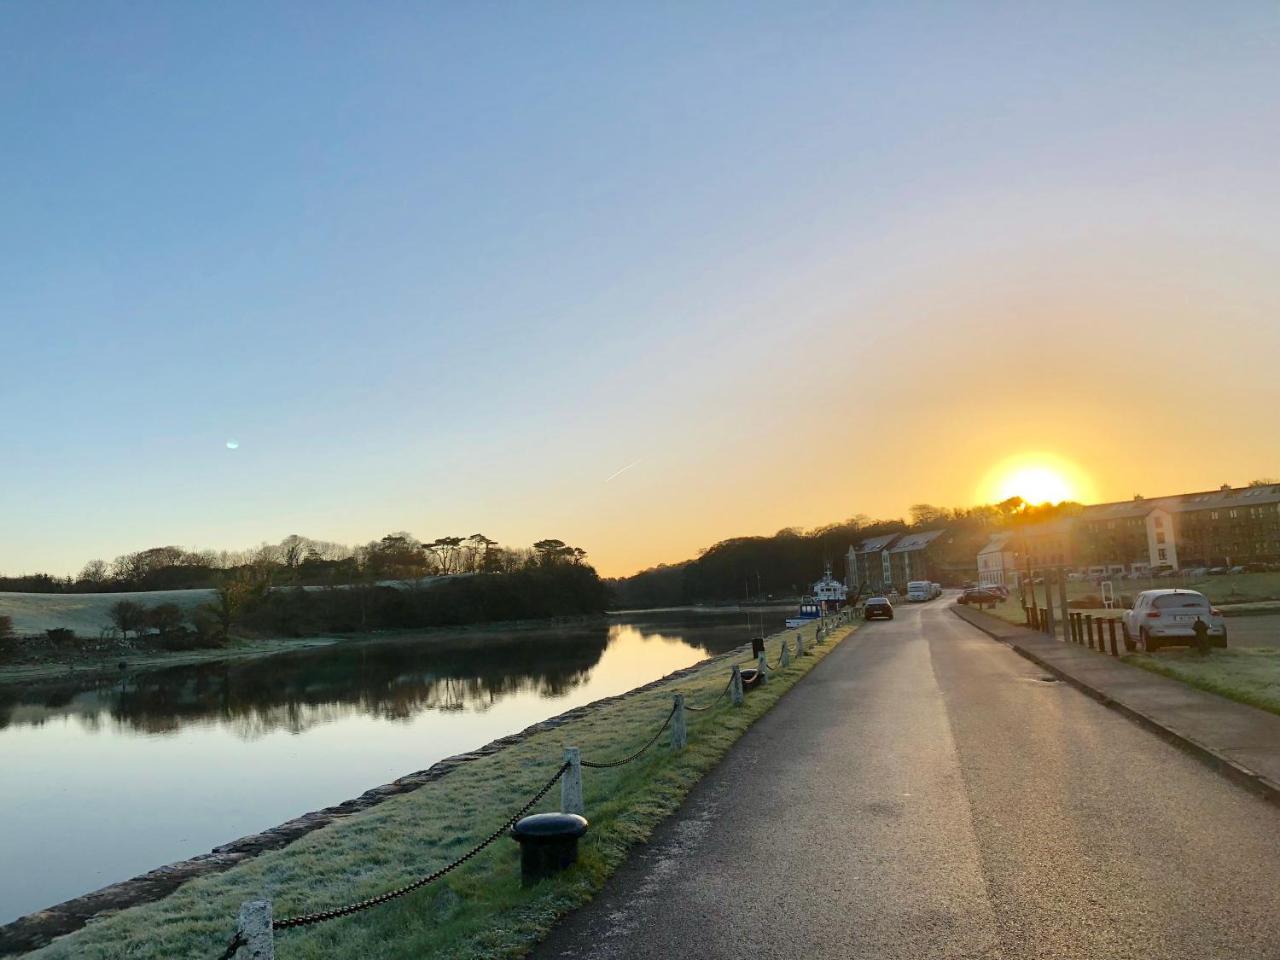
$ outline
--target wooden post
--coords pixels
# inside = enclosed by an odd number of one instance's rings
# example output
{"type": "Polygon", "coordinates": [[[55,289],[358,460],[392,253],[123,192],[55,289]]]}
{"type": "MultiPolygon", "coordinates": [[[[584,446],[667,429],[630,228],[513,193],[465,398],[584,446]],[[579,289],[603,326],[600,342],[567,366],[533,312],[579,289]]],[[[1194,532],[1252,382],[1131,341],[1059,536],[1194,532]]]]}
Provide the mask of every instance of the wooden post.
{"type": "Polygon", "coordinates": [[[671,736],[671,744],[672,750],[677,752],[683,750],[687,744],[687,731],[686,716],[684,706],[684,695],[676,693],[674,697],[674,714],[672,719],[671,736]]]}
{"type": "Polygon", "coordinates": [[[561,779],[561,812],[581,815],[585,815],[585,809],[582,782],[582,771],[580,757],[580,749],[576,747],[566,747],[564,753],[564,759],[569,765],[561,779]]]}
{"type": "Polygon", "coordinates": [[[272,906],[270,900],[256,900],[242,903],[238,919],[238,932],[245,944],[237,954],[237,958],[248,958],[248,960],[274,960],[274,952],[272,922],[272,906]]]}
{"type": "Polygon", "coordinates": [[[1069,615],[1070,610],[1067,592],[1068,575],[1065,567],[1058,567],[1057,572],[1059,603],[1059,609],[1064,623],[1069,615]]]}
{"type": "Polygon", "coordinates": [[[757,664],[757,671],[760,685],[767,684],[769,677],[769,671],[764,653],[760,653],[757,664]]]}
{"type": "Polygon", "coordinates": [[[1110,655],[1117,657],[1120,655],[1118,650],[1117,641],[1117,621],[1114,617],[1108,619],[1108,628],[1110,655]]]}
{"type": "Polygon", "coordinates": [[[780,669],[785,669],[789,667],[791,662],[788,644],[784,636],[781,643],[780,664],[780,669]]]}
{"type": "Polygon", "coordinates": [[[1085,632],[1087,639],[1087,643],[1090,649],[1094,649],[1094,620],[1092,615],[1085,614],[1084,619],[1085,632]]]}
{"type": "Polygon", "coordinates": [[[744,692],[740,668],[736,663],[732,668],[730,689],[731,703],[735,706],[741,706],[744,701],[744,692]]]}
{"type": "MultiPolygon", "coordinates": [[[[1045,607],[1044,612],[1046,632],[1051,638],[1056,636],[1056,627],[1053,609],[1052,587],[1053,583],[1053,568],[1046,568],[1043,573],[1045,596],[1045,607]]],[[[1066,638],[1067,632],[1064,624],[1064,639],[1066,638]]]]}

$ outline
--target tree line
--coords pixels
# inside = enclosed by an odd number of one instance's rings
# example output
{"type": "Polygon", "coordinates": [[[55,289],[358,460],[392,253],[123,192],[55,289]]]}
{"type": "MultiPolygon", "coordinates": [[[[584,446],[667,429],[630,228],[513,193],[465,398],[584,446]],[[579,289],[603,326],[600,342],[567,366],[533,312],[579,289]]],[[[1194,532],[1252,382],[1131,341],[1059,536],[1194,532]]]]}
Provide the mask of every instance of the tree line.
{"type": "Polygon", "coordinates": [[[40,573],[0,578],[0,591],[48,593],[95,593],[217,588],[226,578],[248,570],[270,570],[272,583],[314,586],[352,584],[374,580],[410,580],[433,576],[511,572],[548,553],[565,560],[582,563],[586,552],[557,540],[543,540],[528,548],[503,547],[483,534],[448,536],[425,542],[402,530],[356,547],[295,535],[245,551],[192,550],[168,544],[122,555],[109,562],[100,559],[88,560],[77,575],[63,577],[40,573]]]}
{"type": "Polygon", "coordinates": [[[990,534],[1073,514],[1082,508],[1076,503],[1029,505],[1017,496],[995,504],[949,509],[926,503],[911,505],[908,518],[874,519],[861,513],[844,521],[809,530],[788,527],[770,536],[738,537],[722,541],[681,563],[659,565],[628,577],[609,581],[619,606],[641,608],[715,602],[751,602],[802,595],[818,579],[825,565],[830,563],[834,577],[844,579],[847,550],[865,540],[886,534],[947,528],[950,540],[940,548],[944,557],[959,569],[973,566],[977,550],[990,534]]]}

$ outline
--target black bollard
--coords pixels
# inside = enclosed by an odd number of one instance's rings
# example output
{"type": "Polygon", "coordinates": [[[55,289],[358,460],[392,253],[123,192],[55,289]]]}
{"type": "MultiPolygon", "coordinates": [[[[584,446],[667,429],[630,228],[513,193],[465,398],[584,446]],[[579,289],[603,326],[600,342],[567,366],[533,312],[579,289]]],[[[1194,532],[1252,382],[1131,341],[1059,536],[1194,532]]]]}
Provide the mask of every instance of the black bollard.
{"type": "Polygon", "coordinates": [[[765,649],[765,642],[763,638],[752,638],[751,642],[752,646],[752,657],[757,658],[765,649]]]}
{"type": "Polygon", "coordinates": [[[580,815],[561,813],[542,813],[521,818],[511,829],[511,836],[521,845],[521,864],[522,884],[528,886],[569,867],[578,860],[578,840],[588,829],[588,821],[580,815]]]}

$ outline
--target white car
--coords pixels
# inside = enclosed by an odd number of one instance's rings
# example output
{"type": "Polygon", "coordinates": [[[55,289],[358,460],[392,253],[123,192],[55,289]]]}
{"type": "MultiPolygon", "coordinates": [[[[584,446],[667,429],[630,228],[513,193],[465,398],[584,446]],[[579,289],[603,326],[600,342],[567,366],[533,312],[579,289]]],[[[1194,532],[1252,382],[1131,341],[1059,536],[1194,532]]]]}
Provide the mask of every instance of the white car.
{"type": "Polygon", "coordinates": [[[1194,640],[1196,620],[1203,620],[1208,627],[1208,636],[1212,646],[1227,647],[1227,633],[1224,619],[1220,611],[1212,606],[1204,595],[1196,591],[1177,589],[1157,589],[1139,592],[1132,608],[1124,613],[1121,623],[1127,650],[1140,649],[1150,653],[1164,646],[1188,646],[1194,640]]]}

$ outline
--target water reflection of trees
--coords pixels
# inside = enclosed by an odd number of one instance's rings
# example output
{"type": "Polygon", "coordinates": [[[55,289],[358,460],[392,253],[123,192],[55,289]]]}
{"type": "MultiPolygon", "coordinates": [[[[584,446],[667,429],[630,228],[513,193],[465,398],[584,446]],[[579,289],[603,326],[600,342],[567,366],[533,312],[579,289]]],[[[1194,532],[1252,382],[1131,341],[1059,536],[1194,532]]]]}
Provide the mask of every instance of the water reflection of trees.
{"type": "MultiPolygon", "coordinates": [[[[406,721],[425,711],[484,711],[513,694],[560,698],[587,682],[613,636],[628,627],[600,625],[555,632],[543,631],[499,637],[475,636],[448,642],[412,640],[349,643],[254,660],[186,666],[123,675],[114,681],[69,680],[28,688],[0,687],[0,728],[70,717],[90,730],[114,726],[149,734],[162,734],[195,725],[225,725],[247,740],[280,730],[296,733],[357,714],[389,721],[406,721]]],[[[640,634],[682,640],[712,653],[728,651],[761,628],[747,628],[741,616],[709,616],[675,612],[646,618],[644,625],[632,624],[640,634]]]]}
{"type": "Polygon", "coordinates": [[[340,645],[255,660],[187,666],[146,672],[85,686],[55,685],[39,691],[32,689],[0,701],[0,726],[16,723],[41,723],[51,718],[71,716],[92,730],[114,723],[144,733],[166,733],[194,724],[228,724],[239,736],[250,739],[276,730],[296,732],[356,714],[391,721],[405,721],[424,711],[485,711],[508,695],[529,694],[547,698],[561,697],[586,682],[609,642],[607,625],[547,636],[543,634],[498,643],[489,638],[447,644],[405,641],[340,645]]]}

